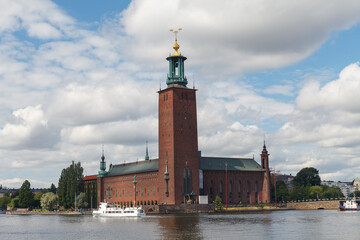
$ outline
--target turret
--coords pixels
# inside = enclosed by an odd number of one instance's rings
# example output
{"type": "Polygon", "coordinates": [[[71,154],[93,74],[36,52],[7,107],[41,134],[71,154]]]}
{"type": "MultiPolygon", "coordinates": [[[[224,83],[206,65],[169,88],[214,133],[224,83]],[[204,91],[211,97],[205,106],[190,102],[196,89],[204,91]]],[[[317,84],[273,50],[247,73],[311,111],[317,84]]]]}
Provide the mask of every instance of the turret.
{"type": "Polygon", "coordinates": [[[104,153],[104,146],[102,146],[102,154],[101,158],[100,165],[99,177],[102,177],[106,175],[106,165],[104,153]]]}
{"type": "Polygon", "coordinates": [[[149,159],[148,148],[148,143],[146,140],[146,151],[145,160],[149,160],[150,158],[149,159]]]}
{"type": "Polygon", "coordinates": [[[174,31],[172,29],[169,31],[173,31],[175,34],[175,43],[172,48],[176,51],[172,55],[170,54],[168,55],[170,56],[165,59],[169,61],[169,72],[168,74],[166,84],[167,82],[168,87],[175,86],[179,86],[186,87],[187,83],[188,83],[185,75],[184,74],[184,62],[187,58],[181,55],[182,54],[177,51],[180,47],[177,42],[177,33],[183,29],[179,28],[178,30],[174,31]]]}

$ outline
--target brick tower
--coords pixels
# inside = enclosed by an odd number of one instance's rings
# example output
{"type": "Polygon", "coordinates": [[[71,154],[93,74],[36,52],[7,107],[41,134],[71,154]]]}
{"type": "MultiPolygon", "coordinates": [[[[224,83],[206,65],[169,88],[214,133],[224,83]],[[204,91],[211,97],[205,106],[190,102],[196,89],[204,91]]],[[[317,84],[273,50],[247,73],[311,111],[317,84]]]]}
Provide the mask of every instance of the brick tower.
{"type": "Polygon", "coordinates": [[[264,171],[265,170],[264,176],[263,187],[263,191],[262,202],[265,203],[270,203],[270,178],[269,159],[268,155],[269,156],[268,152],[266,148],[265,142],[264,140],[264,144],[262,152],[260,156],[261,156],[261,167],[264,171]]]}
{"type": "Polygon", "coordinates": [[[199,165],[198,148],[197,125],[196,96],[196,90],[187,88],[187,80],[184,74],[184,62],[187,58],[178,53],[179,45],[178,46],[176,35],[178,31],[175,31],[175,43],[173,47],[175,52],[166,59],[169,61],[169,73],[167,79],[167,88],[159,91],[159,174],[159,204],[177,204],[185,202],[189,200],[196,201],[199,191],[199,165]]]}

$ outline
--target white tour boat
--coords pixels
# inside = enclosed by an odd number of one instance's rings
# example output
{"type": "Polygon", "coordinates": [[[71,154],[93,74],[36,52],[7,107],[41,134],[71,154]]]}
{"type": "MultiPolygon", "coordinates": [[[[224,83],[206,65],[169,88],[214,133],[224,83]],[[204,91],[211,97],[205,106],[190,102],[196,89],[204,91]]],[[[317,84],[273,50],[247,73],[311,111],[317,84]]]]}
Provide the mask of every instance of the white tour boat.
{"type": "Polygon", "coordinates": [[[146,216],[145,212],[140,206],[139,208],[133,207],[126,208],[124,209],[116,206],[114,203],[100,202],[98,210],[94,210],[92,214],[94,215],[92,216],[111,217],[142,217],[146,216]]]}
{"type": "Polygon", "coordinates": [[[360,209],[357,202],[356,203],[356,199],[354,196],[353,199],[349,200],[348,198],[343,204],[344,205],[340,205],[340,211],[360,211],[360,209]]]}

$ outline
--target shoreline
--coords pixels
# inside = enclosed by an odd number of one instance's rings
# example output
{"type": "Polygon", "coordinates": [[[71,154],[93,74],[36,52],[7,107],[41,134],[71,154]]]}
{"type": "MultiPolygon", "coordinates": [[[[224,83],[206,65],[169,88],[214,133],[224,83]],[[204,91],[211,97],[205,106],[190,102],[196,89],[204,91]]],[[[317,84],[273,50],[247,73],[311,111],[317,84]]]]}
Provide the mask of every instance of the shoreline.
{"type": "MultiPolygon", "coordinates": [[[[58,212],[44,211],[6,211],[5,215],[62,215],[71,216],[92,215],[92,211],[76,212],[78,211],[62,211],[58,212]]],[[[213,214],[230,213],[255,212],[266,212],[277,211],[298,210],[294,208],[251,208],[247,207],[245,208],[240,208],[224,210],[217,210],[212,212],[208,212],[206,213],[213,214]]],[[[164,213],[158,212],[148,212],[145,214],[150,215],[159,215],[180,214],[187,214],[185,215],[192,214],[196,214],[200,213],[201,212],[196,213],[197,212],[188,213],[182,212],[184,213],[178,212],[179,213],[173,212],[164,213]]]]}

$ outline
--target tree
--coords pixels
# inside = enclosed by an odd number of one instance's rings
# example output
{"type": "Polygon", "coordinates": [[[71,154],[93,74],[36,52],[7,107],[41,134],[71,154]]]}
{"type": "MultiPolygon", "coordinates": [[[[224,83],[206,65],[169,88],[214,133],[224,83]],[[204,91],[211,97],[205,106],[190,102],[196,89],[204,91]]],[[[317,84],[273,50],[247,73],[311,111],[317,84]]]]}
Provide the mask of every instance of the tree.
{"type": "Polygon", "coordinates": [[[309,197],[312,199],[319,199],[323,197],[323,188],[320,186],[311,186],[309,189],[309,197]]]}
{"type": "Polygon", "coordinates": [[[40,201],[41,201],[41,207],[44,209],[51,211],[55,209],[56,209],[57,203],[57,197],[54,193],[50,192],[43,194],[40,201]]]}
{"type": "Polygon", "coordinates": [[[301,186],[318,186],[321,184],[321,180],[319,176],[319,171],[316,169],[312,167],[308,167],[310,168],[304,168],[297,173],[293,180],[294,185],[301,186]]]}
{"type": "Polygon", "coordinates": [[[33,207],[39,208],[40,206],[41,208],[41,201],[40,203],[41,198],[43,195],[44,194],[48,191],[45,190],[43,190],[34,194],[34,198],[33,207]]]}
{"type": "Polygon", "coordinates": [[[81,163],[79,162],[75,164],[73,160],[71,165],[67,168],[64,168],[61,173],[59,180],[58,187],[58,191],[59,203],[60,205],[65,207],[66,208],[74,207],[75,195],[75,193],[79,193],[84,191],[83,172],[83,168],[81,167],[81,163]]]}
{"type": "Polygon", "coordinates": [[[19,206],[19,196],[16,197],[12,199],[11,198],[11,202],[7,205],[13,208],[18,208],[19,206]]]}
{"type": "Polygon", "coordinates": [[[51,192],[55,194],[56,194],[57,190],[54,184],[52,182],[49,192],[51,192]]]}
{"type": "Polygon", "coordinates": [[[277,199],[278,203],[280,201],[288,201],[290,196],[289,193],[289,191],[284,181],[282,180],[280,180],[276,182],[277,194],[277,199]]]}
{"type": "Polygon", "coordinates": [[[215,201],[215,210],[223,210],[223,207],[221,198],[218,196],[216,196],[215,201]]]}
{"type": "Polygon", "coordinates": [[[309,198],[309,186],[304,186],[300,185],[302,186],[296,186],[291,189],[290,194],[290,198],[293,200],[305,200],[309,198]]]}
{"type": "Polygon", "coordinates": [[[78,208],[84,208],[88,206],[88,203],[86,201],[86,196],[84,192],[81,193],[77,196],[76,205],[78,208]]]}
{"type": "Polygon", "coordinates": [[[32,204],[34,199],[34,195],[30,187],[30,182],[27,180],[25,180],[22,185],[19,191],[19,206],[24,208],[32,206],[32,204]]]}
{"type": "Polygon", "coordinates": [[[0,209],[6,209],[8,204],[11,202],[11,199],[9,195],[7,195],[3,194],[5,195],[1,198],[0,199],[0,209]]]}
{"type": "Polygon", "coordinates": [[[354,197],[352,196],[359,197],[360,197],[360,191],[355,191],[351,193],[350,192],[349,197],[354,197]]]}

